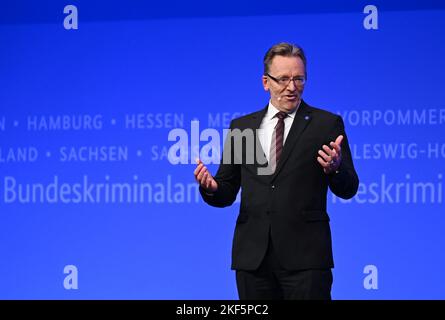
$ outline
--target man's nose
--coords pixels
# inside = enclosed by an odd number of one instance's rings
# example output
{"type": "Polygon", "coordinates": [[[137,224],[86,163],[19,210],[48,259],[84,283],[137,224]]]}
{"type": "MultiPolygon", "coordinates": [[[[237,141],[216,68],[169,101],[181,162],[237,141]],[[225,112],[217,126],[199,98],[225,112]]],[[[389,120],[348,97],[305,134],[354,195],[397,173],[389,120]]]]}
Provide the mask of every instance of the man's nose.
{"type": "Polygon", "coordinates": [[[292,79],[291,79],[287,87],[290,91],[295,91],[296,87],[295,81],[292,79]]]}

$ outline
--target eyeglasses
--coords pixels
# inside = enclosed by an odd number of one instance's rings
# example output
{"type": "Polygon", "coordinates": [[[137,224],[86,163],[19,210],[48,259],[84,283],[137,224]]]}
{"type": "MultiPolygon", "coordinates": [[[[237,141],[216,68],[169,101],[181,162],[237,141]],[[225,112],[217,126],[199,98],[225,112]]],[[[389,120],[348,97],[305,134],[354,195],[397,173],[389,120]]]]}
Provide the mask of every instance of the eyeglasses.
{"type": "Polygon", "coordinates": [[[301,85],[305,84],[306,78],[302,76],[297,76],[292,78],[284,76],[285,77],[276,78],[267,73],[265,74],[280,85],[284,87],[288,86],[291,80],[296,84],[301,85]]]}

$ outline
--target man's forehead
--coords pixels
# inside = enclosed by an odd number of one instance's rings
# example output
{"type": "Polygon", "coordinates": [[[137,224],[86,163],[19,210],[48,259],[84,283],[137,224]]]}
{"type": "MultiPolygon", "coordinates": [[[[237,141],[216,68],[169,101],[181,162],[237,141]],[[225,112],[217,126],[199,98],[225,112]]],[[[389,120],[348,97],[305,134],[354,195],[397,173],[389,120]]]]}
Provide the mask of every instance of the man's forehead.
{"type": "Polygon", "coordinates": [[[270,67],[271,71],[277,71],[277,72],[281,71],[285,72],[286,71],[304,71],[304,66],[303,61],[298,57],[276,56],[272,59],[270,67]]]}

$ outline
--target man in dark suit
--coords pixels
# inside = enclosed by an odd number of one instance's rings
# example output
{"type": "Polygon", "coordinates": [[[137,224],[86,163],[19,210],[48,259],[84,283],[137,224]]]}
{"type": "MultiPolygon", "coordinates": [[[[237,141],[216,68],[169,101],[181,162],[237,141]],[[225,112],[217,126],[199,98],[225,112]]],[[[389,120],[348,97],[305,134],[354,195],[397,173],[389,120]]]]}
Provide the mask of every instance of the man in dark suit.
{"type": "Polygon", "coordinates": [[[270,102],[264,109],[233,120],[224,146],[223,159],[214,178],[200,159],[193,175],[200,185],[200,192],[205,202],[214,207],[224,207],[233,204],[241,187],[241,202],[234,235],[232,255],[232,269],[236,270],[237,287],[240,299],[331,299],[333,258],[331,242],[330,219],[326,209],[327,187],[337,196],[346,199],[353,197],[357,192],[359,180],[355,171],[342,118],[329,112],[309,106],[301,99],[306,79],[306,59],[303,51],[300,47],[287,43],[280,43],[269,49],[264,58],[264,74],[262,78],[264,89],[270,92],[270,102]],[[239,151],[235,148],[237,136],[247,132],[254,132],[254,142],[245,139],[239,151]],[[253,162],[248,159],[251,153],[257,155],[253,162]]]}

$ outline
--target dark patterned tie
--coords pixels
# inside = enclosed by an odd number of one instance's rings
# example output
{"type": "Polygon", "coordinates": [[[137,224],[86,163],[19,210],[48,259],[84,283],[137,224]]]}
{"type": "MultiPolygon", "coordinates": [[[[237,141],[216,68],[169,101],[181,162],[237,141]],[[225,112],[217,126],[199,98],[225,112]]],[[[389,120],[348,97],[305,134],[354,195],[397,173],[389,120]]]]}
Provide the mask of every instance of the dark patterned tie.
{"type": "Polygon", "coordinates": [[[272,137],[270,152],[270,159],[273,171],[275,171],[276,167],[279,162],[281,155],[283,147],[284,135],[284,130],[285,126],[284,124],[284,120],[288,115],[287,113],[280,111],[274,116],[278,118],[277,126],[275,126],[274,131],[272,137]]]}

